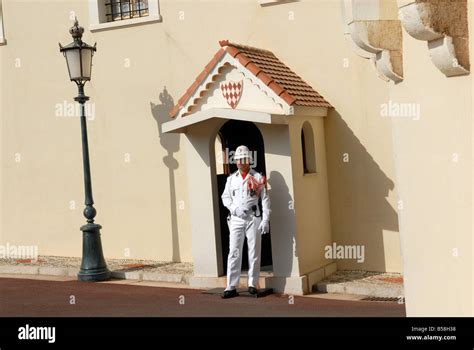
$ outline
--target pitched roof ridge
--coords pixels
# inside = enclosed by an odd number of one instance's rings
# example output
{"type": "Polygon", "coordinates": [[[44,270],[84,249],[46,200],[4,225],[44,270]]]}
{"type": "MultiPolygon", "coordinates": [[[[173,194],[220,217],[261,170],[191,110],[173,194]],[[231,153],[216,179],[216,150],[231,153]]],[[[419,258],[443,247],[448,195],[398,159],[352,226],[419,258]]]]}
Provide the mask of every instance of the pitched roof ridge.
{"type": "Polygon", "coordinates": [[[241,44],[231,42],[228,40],[220,40],[219,43],[221,47],[229,46],[234,47],[238,49],[251,51],[259,53],[262,53],[274,56],[276,59],[276,57],[272,51],[241,44]]]}

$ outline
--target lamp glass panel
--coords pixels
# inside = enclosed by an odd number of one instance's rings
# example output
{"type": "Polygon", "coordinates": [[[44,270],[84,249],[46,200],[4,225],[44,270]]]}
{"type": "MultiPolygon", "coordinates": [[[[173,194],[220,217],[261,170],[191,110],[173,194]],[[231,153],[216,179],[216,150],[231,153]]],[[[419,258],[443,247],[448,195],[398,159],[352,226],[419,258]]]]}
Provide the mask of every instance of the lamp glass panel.
{"type": "Polygon", "coordinates": [[[81,79],[80,55],[80,50],[78,49],[72,49],[74,50],[69,50],[65,51],[65,55],[67,62],[68,67],[71,81],[72,80],[81,79]]]}
{"type": "Polygon", "coordinates": [[[86,80],[90,80],[91,76],[91,72],[92,60],[93,51],[90,49],[82,49],[82,77],[86,80]]]}

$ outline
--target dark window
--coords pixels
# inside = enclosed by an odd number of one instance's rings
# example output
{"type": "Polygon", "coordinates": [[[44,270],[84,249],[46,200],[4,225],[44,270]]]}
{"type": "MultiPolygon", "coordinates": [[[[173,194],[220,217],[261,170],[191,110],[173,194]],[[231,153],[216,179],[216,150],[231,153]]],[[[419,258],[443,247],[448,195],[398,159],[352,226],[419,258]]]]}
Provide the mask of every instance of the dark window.
{"type": "Polygon", "coordinates": [[[315,147],[313,131],[310,123],[306,121],[303,125],[301,132],[301,141],[303,164],[303,169],[305,174],[310,173],[316,173],[316,162],[315,147]]]}
{"type": "Polygon", "coordinates": [[[148,15],[148,0],[110,0],[105,3],[106,8],[106,12],[107,22],[109,22],[127,19],[143,17],[148,15]]]}

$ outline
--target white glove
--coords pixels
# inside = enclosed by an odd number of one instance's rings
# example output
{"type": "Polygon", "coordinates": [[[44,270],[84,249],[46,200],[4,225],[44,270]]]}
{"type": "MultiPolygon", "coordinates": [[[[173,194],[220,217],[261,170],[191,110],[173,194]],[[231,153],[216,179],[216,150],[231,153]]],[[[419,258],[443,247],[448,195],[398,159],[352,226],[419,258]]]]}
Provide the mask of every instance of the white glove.
{"type": "Polygon", "coordinates": [[[262,235],[269,232],[269,221],[267,220],[262,220],[258,228],[259,232],[260,230],[262,235]]]}
{"type": "Polygon", "coordinates": [[[234,215],[242,219],[247,217],[249,210],[248,208],[242,207],[237,207],[234,212],[234,215]]]}

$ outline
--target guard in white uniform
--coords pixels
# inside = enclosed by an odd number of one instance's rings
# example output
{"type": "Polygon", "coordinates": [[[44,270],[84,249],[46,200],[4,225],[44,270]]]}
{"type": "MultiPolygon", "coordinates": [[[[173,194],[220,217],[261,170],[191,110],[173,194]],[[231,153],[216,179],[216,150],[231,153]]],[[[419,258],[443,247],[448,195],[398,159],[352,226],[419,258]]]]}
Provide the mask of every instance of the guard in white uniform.
{"type": "Polygon", "coordinates": [[[236,150],[234,158],[239,170],[228,177],[222,197],[223,204],[229,209],[228,225],[230,233],[227,269],[227,286],[223,298],[230,298],[238,295],[236,288],[239,284],[241,271],[242,253],[244,238],[247,237],[249,266],[248,277],[248,289],[251,294],[256,294],[260,271],[261,235],[269,232],[270,201],[267,191],[266,180],[264,176],[250,168],[251,155],[249,149],[245,146],[239,146],[236,150]],[[262,211],[259,207],[259,197],[261,199],[262,211]]]}

